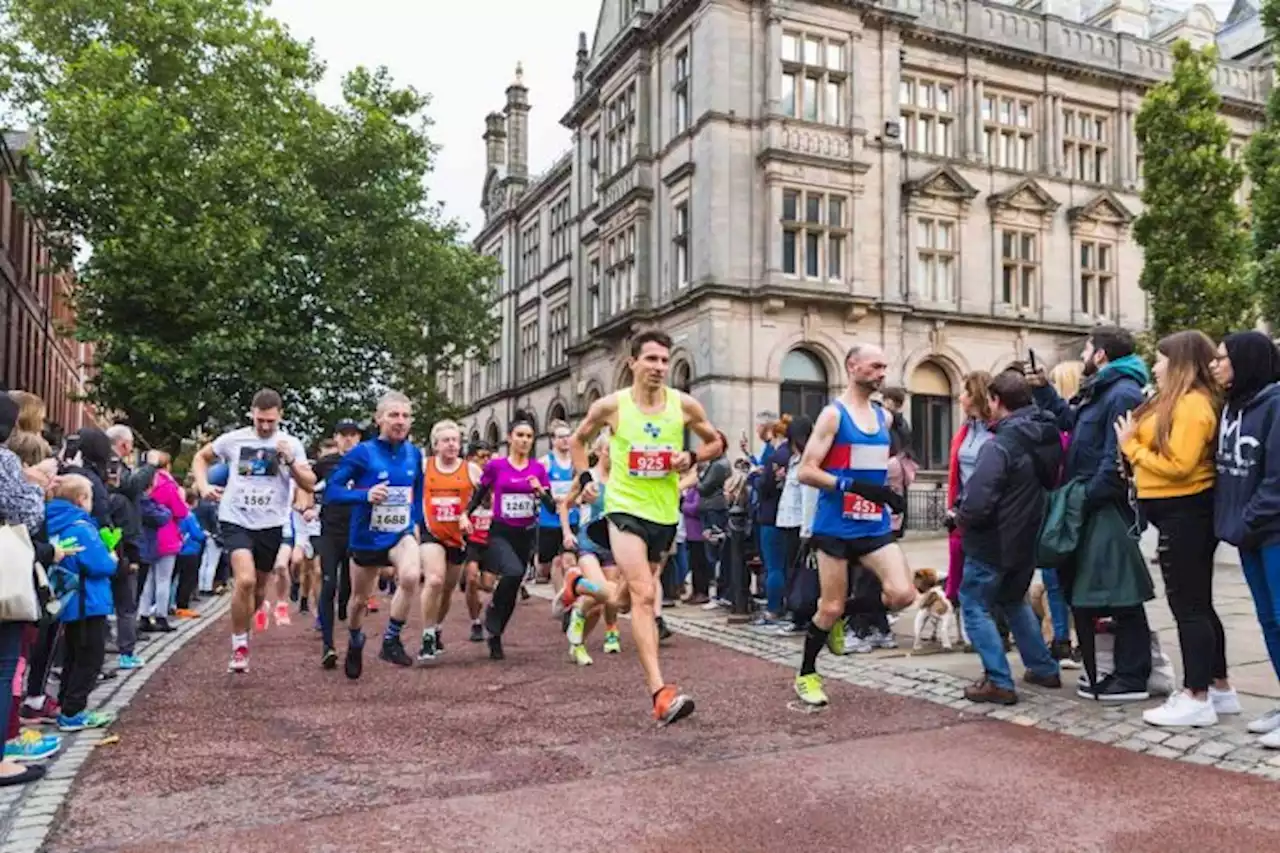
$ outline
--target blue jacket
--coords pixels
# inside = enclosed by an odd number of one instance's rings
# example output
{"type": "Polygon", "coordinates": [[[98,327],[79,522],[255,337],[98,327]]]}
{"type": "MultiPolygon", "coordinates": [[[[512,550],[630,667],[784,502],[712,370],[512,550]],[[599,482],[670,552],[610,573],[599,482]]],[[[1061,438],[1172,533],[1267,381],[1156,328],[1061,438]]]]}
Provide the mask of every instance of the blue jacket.
{"type": "Polygon", "coordinates": [[[171,520],[172,515],[168,509],[150,497],[143,494],[139,499],[138,503],[142,524],[142,529],[138,544],[139,550],[139,558],[142,563],[150,565],[155,563],[158,559],[157,533],[159,529],[171,520]]]}
{"type": "Polygon", "coordinates": [[[179,530],[182,536],[181,556],[198,556],[202,553],[207,534],[193,512],[179,522],[179,530]]]}
{"type": "Polygon", "coordinates": [[[1242,549],[1251,551],[1280,542],[1280,384],[1274,383],[1265,387],[1242,406],[1229,404],[1222,410],[1217,441],[1214,528],[1218,538],[1242,549]]]}
{"type": "Polygon", "coordinates": [[[1126,487],[1120,473],[1117,441],[1114,425],[1118,418],[1140,405],[1144,398],[1143,388],[1151,381],[1146,366],[1135,354],[1108,363],[1084,384],[1079,394],[1069,402],[1063,400],[1051,386],[1036,388],[1034,394],[1037,405],[1055,417],[1059,429],[1071,434],[1065,460],[1062,482],[1081,479],[1086,481],[1086,501],[1092,508],[1108,503],[1116,504],[1128,515],[1126,487]]]}
{"type": "Polygon", "coordinates": [[[51,584],[62,605],[59,617],[62,622],[72,622],[107,615],[113,612],[112,579],[117,569],[117,563],[100,537],[98,525],[94,522],[90,513],[64,499],[54,499],[48,503],[46,510],[46,523],[50,541],[73,539],[83,550],[79,553],[68,557],[54,567],[51,584]]]}
{"type": "Polygon", "coordinates": [[[336,468],[325,480],[324,499],[326,504],[353,504],[350,523],[349,547],[353,550],[379,551],[392,548],[407,534],[411,534],[423,520],[424,461],[420,450],[408,441],[394,445],[379,437],[363,442],[344,455],[336,468]],[[368,503],[368,491],[380,482],[400,491],[408,489],[407,523],[402,527],[396,523],[396,529],[373,530],[374,507],[368,503]]]}

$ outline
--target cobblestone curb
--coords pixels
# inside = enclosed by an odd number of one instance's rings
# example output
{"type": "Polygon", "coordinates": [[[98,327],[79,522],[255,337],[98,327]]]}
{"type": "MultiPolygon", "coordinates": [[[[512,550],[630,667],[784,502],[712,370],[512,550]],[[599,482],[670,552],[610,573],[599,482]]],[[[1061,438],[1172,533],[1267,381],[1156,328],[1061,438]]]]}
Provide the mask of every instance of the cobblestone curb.
{"type": "MultiPolygon", "coordinates": [[[[70,792],[75,777],[90,753],[112,731],[108,728],[63,735],[61,751],[46,766],[46,776],[36,783],[0,789],[0,853],[36,853],[43,845],[61,807],[70,792]]],[[[148,679],[180,648],[215,622],[230,607],[230,594],[205,600],[199,610],[201,618],[177,622],[177,631],[164,635],[153,635],[154,639],[144,647],[145,666],[136,670],[120,672],[117,678],[95,689],[91,697],[94,709],[117,714],[129,704],[148,679]]]]}
{"type": "MultiPolygon", "coordinates": [[[[1140,719],[1144,706],[1110,707],[1062,698],[1059,694],[1075,684],[1076,672],[1065,670],[1062,692],[1020,687],[1018,705],[1009,707],[972,703],[962,696],[971,679],[872,657],[852,655],[838,657],[825,653],[820,659],[820,670],[825,677],[896,695],[908,696],[947,706],[976,717],[983,716],[1021,726],[1041,729],[1171,760],[1216,767],[1280,781],[1280,754],[1258,747],[1256,736],[1219,727],[1170,729],[1150,727],[1140,719]]],[[[670,630],[797,669],[803,657],[797,640],[761,634],[744,626],[730,625],[720,620],[690,619],[669,608],[662,613],[670,630]]],[[[532,594],[549,599],[551,593],[546,586],[530,586],[532,594]]]]}

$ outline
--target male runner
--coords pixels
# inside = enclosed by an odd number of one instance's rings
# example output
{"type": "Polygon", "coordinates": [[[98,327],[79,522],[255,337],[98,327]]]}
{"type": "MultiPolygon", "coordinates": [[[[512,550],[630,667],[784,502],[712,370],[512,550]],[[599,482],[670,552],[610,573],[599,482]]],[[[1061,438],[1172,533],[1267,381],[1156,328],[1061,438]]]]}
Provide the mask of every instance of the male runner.
{"type": "MultiPolygon", "coordinates": [[[[891,441],[888,414],[870,399],[883,383],[887,364],[883,350],[873,345],[855,344],[845,357],[848,389],[821,412],[804,452],[798,474],[800,482],[820,489],[811,542],[818,557],[820,600],[805,639],[803,662],[795,681],[795,692],[803,703],[817,708],[828,703],[821,676],[816,672],[816,658],[825,644],[836,654],[844,654],[844,617],[848,595],[850,562],[856,562],[875,573],[881,582],[883,606],[895,611],[913,604],[916,595],[907,561],[892,533],[891,510],[901,511],[903,499],[886,486],[891,441]]],[[[852,612],[875,610],[877,602],[858,602],[850,602],[852,612]]]]}
{"type": "Polygon", "coordinates": [[[327,669],[336,668],[337,658],[334,643],[335,601],[337,621],[346,622],[351,589],[348,564],[349,552],[351,505],[333,502],[324,498],[324,489],[339,466],[344,455],[351,451],[361,440],[361,429],[354,420],[344,419],[337,423],[334,430],[332,450],[323,448],[316,465],[316,473],[321,482],[318,487],[321,503],[321,536],[318,541],[322,578],[322,586],[318,611],[323,643],[322,666],[327,669]]]}
{"type": "Polygon", "coordinates": [[[401,632],[419,588],[421,568],[417,530],[420,523],[423,494],[423,458],[418,448],[407,440],[412,422],[412,406],[407,396],[395,391],[383,395],[374,414],[379,437],[362,442],[345,456],[326,484],[325,501],[352,504],[350,544],[352,593],[348,616],[349,640],[343,669],[348,679],[358,679],[362,672],[365,637],[362,628],[367,601],[383,569],[393,569],[397,583],[379,657],[400,667],[413,665],[403,646],[401,632]]]}
{"type": "Polygon", "coordinates": [[[255,394],[250,407],[253,426],[231,431],[201,448],[192,461],[192,473],[201,496],[219,500],[220,533],[233,575],[232,622],[232,655],[228,669],[235,674],[249,671],[248,642],[251,618],[263,601],[290,514],[290,484],[309,492],[317,483],[300,440],[279,430],[282,403],[279,393],[264,388],[255,394]],[[208,478],[210,465],[224,459],[229,469],[226,489],[210,485],[208,478]]]}
{"type": "Polygon", "coordinates": [[[431,439],[434,454],[426,460],[423,510],[426,522],[422,537],[421,556],[424,580],[421,601],[424,627],[418,659],[420,663],[430,662],[443,652],[440,627],[448,613],[453,592],[457,586],[466,555],[459,521],[481,472],[460,457],[461,431],[454,421],[446,420],[433,425],[431,439]]]}
{"type": "MultiPolygon", "coordinates": [[[[688,395],[666,386],[672,342],[667,334],[654,329],[635,336],[631,345],[629,364],[634,379],[632,387],[606,396],[593,404],[572,438],[571,449],[579,480],[589,480],[588,449],[597,433],[607,426],[610,430],[611,475],[604,499],[611,549],[624,583],[606,585],[612,603],[624,610],[628,599],[631,607],[633,638],[652,700],[654,717],[664,726],[684,718],[694,711],[694,700],[663,680],[658,659],[658,634],[654,608],[655,582],[664,556],[675,537],[679,514],[678,477],[701,459],[713,459],[723,452],[722,442],[701,404],[688,395]],[[703,442],[696,453],[683,450],[686,426],[703,442]]],[[[594,585],[572,570],[566,578],[567,595],[590,594],[594,585]]]]}
{"type": "MultiPolygon", "coordinates": [[[[537,555],[537,577],[539,582],[545,582],[549,577],[557,590],[561,588],[564,570],[574,562],[574,555],[564,550],[564,540],[558,514],[540,506],[538,522],[537,555]]],[[[573,486],[573,463],[570,451],[571,430],[564,421],[555,420],[548,426],[552,437],[552,450],[541,460],[549,474],[552,496],[559,505],[573,486]]],[[[573,529],[577,529],[579,512],[575,506],[570,513],[570,524],[573,529]]]]}

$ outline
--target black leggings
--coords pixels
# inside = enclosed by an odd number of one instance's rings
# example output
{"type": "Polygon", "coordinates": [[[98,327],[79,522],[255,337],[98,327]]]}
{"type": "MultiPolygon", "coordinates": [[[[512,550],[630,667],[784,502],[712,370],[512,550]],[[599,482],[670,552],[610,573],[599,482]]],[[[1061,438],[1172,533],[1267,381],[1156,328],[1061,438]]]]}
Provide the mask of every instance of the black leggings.
{"type": "Polygon", "coordinates": [[[701,540],[696,541],[687,541],[686,546],[689,559],[693,591],[694,595],[709,596],[712,579],[712,568],[709,558],[706,543],[701,540]]]}
{"type": "Polygon", "coordinates": [[[195,555],[178,555],[176,562],[175,575],[177,579],[177,609],[189,609],[193,595],[197,588],[199,571],[202,555],[198,554],[195,555]]]}
{"type": "Polygon", "coordinates": [[[499,578],[485,613],[485,629],[490,636],[499,637],[503,634],[516,606],[526,569],[536,544],[537,527],[517,528],[495,521],[491,525],[489,543],[482,567],[484,571],[499,578]]]}
{"type": "Polygon", "coordinates": [[[323,641],[326,648],[332,648],[334,644],[335,604],[336,598],[337,620],[346,621],[347,609],[351,593],[350,573],[348,563],[348,534],[344,531],[339,534],[324,534],[317,539],[322,575],[322,586],[317,611],[321,626],[323,641]]]}
{"type": "Polygon", "coordinates": [[[1194,495],[1161,499],[1148,499],[1141,502],[1142,511],[1159,532],[1157,553],[1164,580],[1168,602],[1176,623],[1184,670],[1184,687],[1197,692],[1206,691],[1213,680],[1227,678],[1224,629],[1212,603],[1214,558],[1217,542],[1213,532],[1214,494],[1211,489],[1194,495]]]}

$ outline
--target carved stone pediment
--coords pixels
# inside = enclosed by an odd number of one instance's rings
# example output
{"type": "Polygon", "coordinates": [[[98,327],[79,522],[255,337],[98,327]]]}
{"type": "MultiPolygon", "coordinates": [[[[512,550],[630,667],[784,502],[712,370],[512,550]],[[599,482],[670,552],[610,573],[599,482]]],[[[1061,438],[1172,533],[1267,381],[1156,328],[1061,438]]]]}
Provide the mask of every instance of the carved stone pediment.
{"type": "Polygon", "coordinates": [[[1051,213],[1062,205],[1032,178],[1025,178],[1005,191],[991,195],[988,202],[992,208],[1003,209],[1011,209],[1046,214],[1051,213]]]}
{"type": "Polygon", "coordinates": [[[1086,204],[1068,209],[1069,222],[1075,223],[1084,220],[1121,227],[1128,226],[1134,220],[1134,214],[1109,190],[1103,190],[1086,204]]]}
{"type": "Polygon", "coordinates": [[[963,202],[968,202],[978,195],[978,190],[974,187],[951,165],[941,165],[920,178],[904,182],[903,189],[907,196],[927,196],[963,202]]]}

